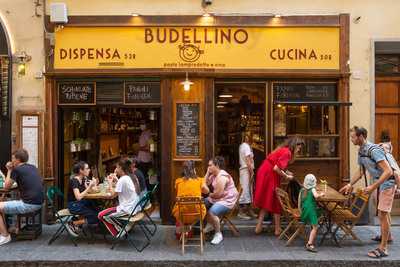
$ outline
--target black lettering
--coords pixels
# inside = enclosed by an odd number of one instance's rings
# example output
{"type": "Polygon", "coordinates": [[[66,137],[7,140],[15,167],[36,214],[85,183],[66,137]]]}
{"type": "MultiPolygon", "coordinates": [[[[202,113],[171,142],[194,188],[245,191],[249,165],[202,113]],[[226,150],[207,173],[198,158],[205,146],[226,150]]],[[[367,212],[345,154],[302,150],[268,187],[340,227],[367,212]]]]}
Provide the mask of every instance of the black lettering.
{"type": "Polygon", "coordinates": [[[145,43],[150,43],[152,42],[154,38],[152,33],[152,29],[148,28],[145,28],[145,43]]]}
{"type": "Polygon", "coordinates": [[[316,54],[314,50],[311,50],[311,52],[309,56],[309,59],[313,59],[317,60],[317,58],[316,54]]]}
{"type": "Polygon", "coordinates": [[[78,49],[77,48],[73,50],[74,55],[73,59],[78,59],[79,57],[78,49]]]}
{"type": "Polygon", "coordinates": [[[89,48],[88,51],[88,59],[94,59],[94,48],[89,48]]]}
{"type": "Polygon", "coordinates": [[[299,58],[299,60],[303,59],[307,59],[307,56],[306,49],[301,50],[300,48],[298,52],[299,52],[298,60],[299,58]]]}
{"type": "Polygon", "coordinates": [[[109,48],[106,49],[106,54],[105,59],[110,59],[111,57],[111,49],[109,48]]]}
{"type": "Polygon", "coordinates": [[[83,59],[86,54],[86,50],[83,48],[81,48],[80,51],[80,59],[83,59]]]}
{"type": "Polygon", "coordinates": [[[187,35],[186,31],[187,32],[191,30],[187,28],[183,28],[182,31],[182,42],[185,43],[190,43],[190,37],[191,36],[187,35]]]}
{"type": "Polygon", "coordinates": [[[278,59],[273,55],[276,53],[276,49],[272,49],[274,50],[271,50],[270,54],[270,58],[272,58],[274,60],[278,59]]]}
{"type": "Polygon", "coordinates": [[[239,44],[243,44],[243,43],[247,42],[248,38],[248,34],[247,31],[246,31],[242,29],[239,29],[235,31],[234,36],[235,41],[239,44]],[[240,34],[241,33],[243,34],[240,34]]]}
{"type": "Polygon", "coordinates": [[[206,27],[204,30],[204,42],[207,43],[212,43],[212,41],[208,39],[208,35],[207,34],[208,32],[206,27]]]}
{"type": "Polygon", "coordinates": [[[227,33],[223,30],[220,31],[221,40],[221,44],[225,43],[224,42],[224,38],[228,43],[231,43],[231,28],[230,30],[229,28],[227,33]]]}
{"type": "Polygon", "coordinates": [[[281,60],[285,59],[285,49],[278,49],[278,58],[281,60]]]}
{"type": "Polygon", "coordinates": [[[96,49],[96,58],[103,58],[103,53],[104,55],[103,51],[104,51],[102,47],[101,49],[96,49]]]}
{"type": "Polygon", "coordinates": [[[201,43],[201,41],[197,39],[197,30],[195,27],[193,30],[193,42],[196,43],[201,43]]]}
{"type": "Polygon", "coordinates": [[[112,56],[112,59],[116,58],[120,59],[120,57],[119,53],[117,49],[116,48],[112,56]]]}
{"type": "Polygon", "coordinates": [[[163,43],[166,41],[166,31],[165,27],[164,29],[157,28],[157,38],[158,42],[163,43]],[[161,38],[161,35],[160,30],[164,31],[163,32],[163,38],[161,38]]]}
{"type": "Polygon", "coordinates": [[[68,55],[67,50],[61,48],[60,51],[60,59],[65,59],[67,56],[68,55]]]}
{"type": "Polygon", "coordinates": [[[293,49],[289,49],[287,53],[287,57],[291,60],[295,59],[291,56],[291,55],[293,51],[293,49]]]}
{"type": "Polygon", "coordinates": [[[170,43],[175,43],[177,42],[179,38],[179,34],[177,30],[175,29],[170,29],[169,34],[169,39],[170,43]],[[176,34],[175,35],[175,36],[172,35],[176,34]]]}

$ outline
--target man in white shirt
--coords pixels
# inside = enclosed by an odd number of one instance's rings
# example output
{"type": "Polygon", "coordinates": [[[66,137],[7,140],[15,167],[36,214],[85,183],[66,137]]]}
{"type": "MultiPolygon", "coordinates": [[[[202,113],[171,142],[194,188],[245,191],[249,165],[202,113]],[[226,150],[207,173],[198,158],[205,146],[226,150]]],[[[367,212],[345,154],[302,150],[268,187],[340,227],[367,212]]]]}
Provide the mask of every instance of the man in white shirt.
{"type": "Polygon", "coordinates": [[[254,172],[254,155],[251,146],[251,139],[249,135],[245,135],[243,138],[243,143],[239,147],[239,160],[240,166],[239,171],[240,181],[241,187],[242,185],[243,192],[239,200],[240,205],[240,209],[238,215],[239,219],[249,220],[253,217],[258,217],[254,212],[251,207],[252,199],[252,188],[254,172]]]}

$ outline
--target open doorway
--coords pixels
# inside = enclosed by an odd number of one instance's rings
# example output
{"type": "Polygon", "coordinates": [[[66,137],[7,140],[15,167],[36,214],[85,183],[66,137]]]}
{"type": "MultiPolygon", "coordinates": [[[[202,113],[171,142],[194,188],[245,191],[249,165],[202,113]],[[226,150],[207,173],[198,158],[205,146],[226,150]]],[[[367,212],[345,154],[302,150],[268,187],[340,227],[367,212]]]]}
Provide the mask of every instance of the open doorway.
{"type": "MultiPolygon", "coordinates": [[[[114,172],[117,162],[123,158],[131,159],[136,165],[135,175],[139,178],[141,190],[151,190],[160,179],[161,152],[160,123],[160,108],[144,107],[96,106],[92,107],[76,106],[60,107],[60,126],[59,153],[60,179],[59,184],[67,197],[69,182],[72,172],[72,166],[78,161],[86,161],[92,169],[90,176],[98,177],[102,182],[108,174],[114,172]]],[[[160,218],[159,195],[152,202],[154,209],[152,216],[160,218]]],[[[161,194],[159,189],[156,194],[161,194]]]]}
{"type": "Polygon", "coordinates": [[[243,139],[246,135],[251,137],[256,170],[265,158],[265,115],[266,83],[248,83],[244,82],[240,83],[226,83],[222,82],[215,85],[215,130],[216,136],[215,155],[219,155],[224,157],[227,171],[234,177],[236,185],[239,180],[239,147],[243,139]]]}

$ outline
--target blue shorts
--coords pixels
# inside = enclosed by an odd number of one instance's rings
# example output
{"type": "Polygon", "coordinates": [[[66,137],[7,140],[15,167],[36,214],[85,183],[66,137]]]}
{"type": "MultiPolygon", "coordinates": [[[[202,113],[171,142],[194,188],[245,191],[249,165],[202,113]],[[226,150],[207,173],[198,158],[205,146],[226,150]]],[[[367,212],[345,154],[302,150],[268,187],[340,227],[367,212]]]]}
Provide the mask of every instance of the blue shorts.
{"type": "Polygon", "coordinates": [[[219,217],[224,215],[230,211],[231,210],[227,207],[223,205],[217,203],[211,204],[208,199],[205,199],[205,204],[208,211],[214,215],[219,217]]]}
{"type": "Polygon", "coordinates": [[[3,208],[5,214],[12,214],[10,215],[17,214],[23,214],[30,213],[36,211],[40,209],[42,205],[31,204],[25,203],[21,200],[12,200],[14,201],[9,201],[3,202],[4,206],[4,210],[3,208]]]}

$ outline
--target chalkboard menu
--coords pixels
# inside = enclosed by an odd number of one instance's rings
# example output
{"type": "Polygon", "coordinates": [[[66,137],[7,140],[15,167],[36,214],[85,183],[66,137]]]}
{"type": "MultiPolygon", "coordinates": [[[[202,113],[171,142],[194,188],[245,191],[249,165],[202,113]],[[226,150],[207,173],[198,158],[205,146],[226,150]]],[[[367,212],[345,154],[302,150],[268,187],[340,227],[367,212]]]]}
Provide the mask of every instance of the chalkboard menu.
{"type": "Polygon", "coordinates": [[[96,105],[96,87],[94,82],[63,82],[58,84],[58,103],[61,105],[96,105]]]}
{"type": "Polygon", "coordinates": [[[273,83],[274,101],[337,101],[337,87],[335,83],[273,83]]]}
{"type": "Polygon", "coordinates": [[[191,157],[189,156],[195,157],[200,156],[200,120],[199,116],[200,112],[200,103],[177,103],[176,106],[176,156],[191,157]]]}
{"type": "Polygon", "coordinates": [[[138,104],[147,103],[145,104],[152,103],[160,103],[160,84],[157,82],[126,82],[124,86],[124,104],[138,104]]]}

